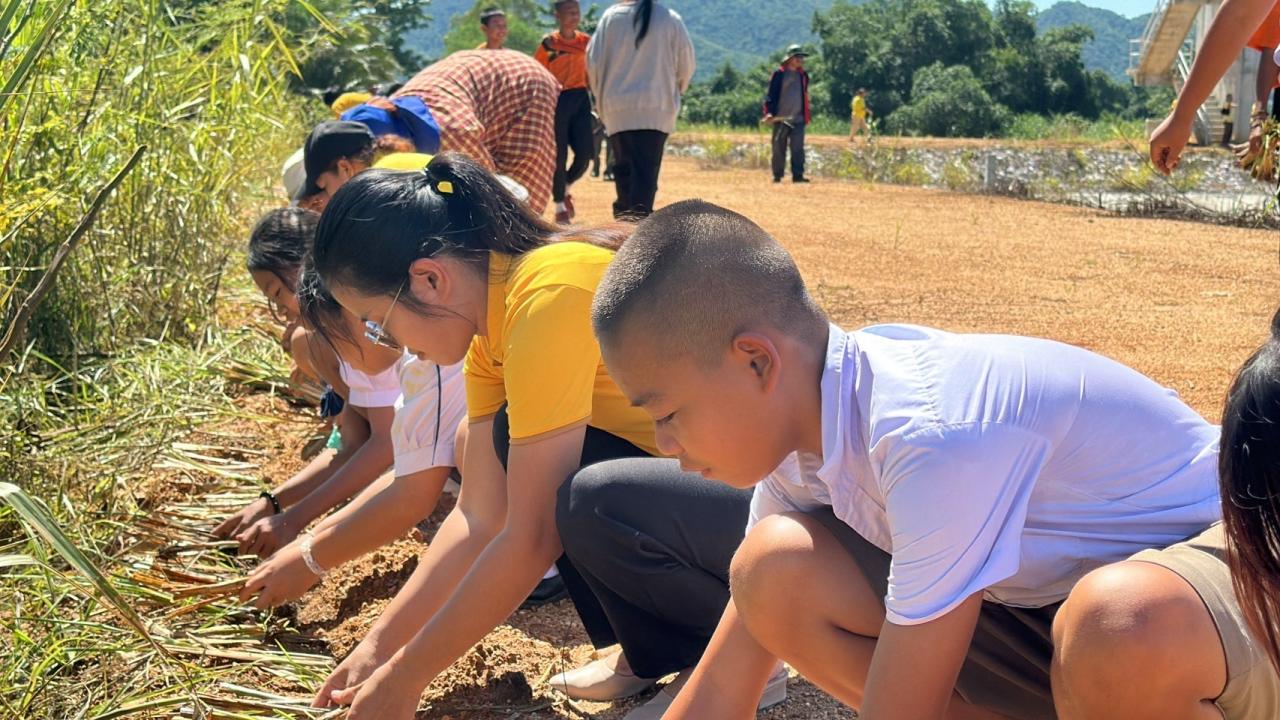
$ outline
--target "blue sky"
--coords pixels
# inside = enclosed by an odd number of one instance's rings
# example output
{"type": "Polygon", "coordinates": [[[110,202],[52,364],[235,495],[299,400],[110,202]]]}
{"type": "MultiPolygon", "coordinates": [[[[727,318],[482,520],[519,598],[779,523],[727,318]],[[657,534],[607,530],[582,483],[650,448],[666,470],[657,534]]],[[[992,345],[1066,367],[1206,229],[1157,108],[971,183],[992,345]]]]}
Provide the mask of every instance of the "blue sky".
{"type": "MultiPolygon", "coordinates": [[[[1094,7],[1106,8],[1127,17],[1135,17],[1149,12],[1156,4],[1155,0],[1113,0],[1106,2],[1083,0],[1083,4],[1094,7]]],[[[1058,0],[1034,0],[1037,7],[1043,9],[1055,4],[1058,0]]]]}

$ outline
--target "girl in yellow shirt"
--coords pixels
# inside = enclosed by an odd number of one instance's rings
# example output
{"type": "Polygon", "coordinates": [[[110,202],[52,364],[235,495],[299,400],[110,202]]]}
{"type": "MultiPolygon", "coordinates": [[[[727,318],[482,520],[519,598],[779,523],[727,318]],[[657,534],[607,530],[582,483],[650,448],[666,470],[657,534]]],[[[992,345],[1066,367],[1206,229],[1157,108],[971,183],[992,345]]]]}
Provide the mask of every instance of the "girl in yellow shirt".
{"type": "MultiPolygon", "coordinates": [[[[369,338],[444,365],[464,360],[469,421],[459,431],[459,467],[464,477],[459,502],[432,541],[412,577],[360,645],[333,673],[317,696],[317,705],[352,704],[351,719],[409,719],[426,685],[515,610],[556,558],[571,597],[596,647],[630,643],[617,624],[626,613],[659,617],[626,623],[632,636],[651,636],[680,623],[681,618],[638,609],[634,601],[616,597],[579,575],[565,557],[557,523],[558,493],[562,512],[567,481],[587,465],[614,458],[647,458],[656,453],[652,421],[623,395],[605,370],[589,319],[594,291],[617,247],[629,232],[620,226],[560,233],[513,198],[492,175],[462,155],[443,154],[418,173],[371,170],[354,177],[335,194],[321,221],[313,250],[314,266],[326,287],[345,308],[366,321],[369,338]]],[[[688,666],[690,653],[700,654],[705,637],[691,641],[671,640],[682,656],[651,663],[659,675],[688,666]]],[[[610,674],[609,695],[629,694],[654,683],[625,672],[610,674]]],[[[729,519],[729,533],[741,535],[746,500],[734,496],[743,517],[729,519]]],[[[662,653],[643,649],[638,658],[662,653]]]]}

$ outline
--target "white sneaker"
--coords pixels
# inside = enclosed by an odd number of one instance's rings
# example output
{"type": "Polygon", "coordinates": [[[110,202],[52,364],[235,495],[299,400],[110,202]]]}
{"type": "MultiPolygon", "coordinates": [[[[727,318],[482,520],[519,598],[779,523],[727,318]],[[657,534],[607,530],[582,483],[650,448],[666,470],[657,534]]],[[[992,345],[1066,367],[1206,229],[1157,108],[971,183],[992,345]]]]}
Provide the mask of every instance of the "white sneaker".
{"type": "MultiPolygon", "coordinates": [[[[665,686],[646,703],[634,709],[625,716],[624,720],[660,720],[674,701],[683,683],[676,681],[665,686]]],[[[770,678],[757,706],[757,712],[768,709],[785,701],[788,676],[785,666],[781,666],[770,678]]]]}

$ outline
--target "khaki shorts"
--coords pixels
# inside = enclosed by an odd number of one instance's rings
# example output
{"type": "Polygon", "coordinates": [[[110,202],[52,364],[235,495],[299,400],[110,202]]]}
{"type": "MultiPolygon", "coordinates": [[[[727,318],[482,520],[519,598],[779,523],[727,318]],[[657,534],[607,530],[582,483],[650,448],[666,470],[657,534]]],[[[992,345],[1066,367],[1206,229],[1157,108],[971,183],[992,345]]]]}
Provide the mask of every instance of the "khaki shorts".
{"type": "MultiPolygon", "coordinates": [[[[1053,654],[1052,625],[1061,602],[1039,608],[1020,608],[984,601],[974,637],[957,681],[957,692],[969,703],[990,709],[1017,720],[1054,720],[1056,716],[1050,685],[1050,666],[1053,654]]],[[[1273,670],[1262,646],[1252,639],[1235,597],[1224,555],[1224,538],[1220,525],[1215,525],[1200,535],[1167,548],[1140,551],[1130,559],[1158,564],[1178,574],[1194,587],[1204,601],[1218,629],[1227,656],[1229,681],[1223,693],[1216,701],[1226,720],[1259,720],[1280,718],[1280,676],[1273,670]]],[[[826,508],[812,513],[850,553],[874,591],[882,597],[887,592],[890,556],[861,537],[826,508]]]]}

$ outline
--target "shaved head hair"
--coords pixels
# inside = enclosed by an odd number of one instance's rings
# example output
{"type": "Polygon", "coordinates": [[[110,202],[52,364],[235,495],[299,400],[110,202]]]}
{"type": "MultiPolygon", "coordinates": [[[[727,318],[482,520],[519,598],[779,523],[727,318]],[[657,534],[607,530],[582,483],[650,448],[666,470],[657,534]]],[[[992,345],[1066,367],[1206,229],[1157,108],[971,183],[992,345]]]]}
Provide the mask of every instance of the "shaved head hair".
{"type": "Polygon", "coordinates": [[[809,294],[793,259],[768,233],[744,216],[701,200],[688,200],[663,208],[642,221],[618,252],[597,289],[592,312],[593,326],[602,346],[619,340],[622,333],[643,332],[667,358],[691,354],[705,365],[715,365],[737,335],[766,325],[805,341],[825,344],[828,320],[809,294]]]}

